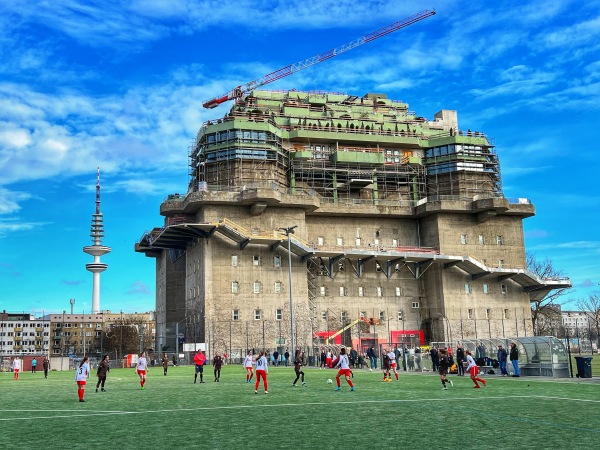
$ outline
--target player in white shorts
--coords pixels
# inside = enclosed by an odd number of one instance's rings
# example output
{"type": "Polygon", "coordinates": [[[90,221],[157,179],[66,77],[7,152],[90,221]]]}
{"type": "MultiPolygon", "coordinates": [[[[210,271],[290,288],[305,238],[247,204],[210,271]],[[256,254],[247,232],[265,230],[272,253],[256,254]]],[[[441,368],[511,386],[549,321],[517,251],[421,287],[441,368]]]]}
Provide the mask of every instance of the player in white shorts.
{"type": "Polygon", "coordinates": [[[244,362],[244,366],[246,370],[246,383],[251,383],[251,381],[253,377],[253,354],[252,350],[249,350],[247,355],[245,358],[244,362]]]}

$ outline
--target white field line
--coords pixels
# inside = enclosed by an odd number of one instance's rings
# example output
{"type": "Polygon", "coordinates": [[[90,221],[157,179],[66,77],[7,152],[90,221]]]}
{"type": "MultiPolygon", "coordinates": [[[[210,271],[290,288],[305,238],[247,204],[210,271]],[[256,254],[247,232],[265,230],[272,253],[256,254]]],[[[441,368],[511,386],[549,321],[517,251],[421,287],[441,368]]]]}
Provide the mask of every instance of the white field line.
{"type": "MultiPolygon", "coordinates": [[[[4,410],[0,410],[0,413],[16,412],[39,413],[47,413],[66,412],[71,414],[43,416],[45,415],[10,418],[0,418],[0,422],[46,419],[62,419],[66,418],[99,416],[118,415],[151,414],[206,411],[245,409],[252,408],[267,408],[290,407],[315,406],[325,406],[334,404],[343,405],[370,404],[384,404],[426,402],[444,402],[457,400],[455,398],[441,398],[437,399],[417,399],[375,400],[357,400],[321,402],[295,403],[289,403],[266,405],[244,405],[203,407],[137,411],[123,411],[79,412],[71,410],[52,410],[48,409],[42,410],[20,409],[4,410]]],[[[529,396],[520,395],[513,396],[475,397],[462,399],[463,401],[472,400],[493,400],[526,399],[537,398],[547,400],[573,401],[577,402],[600,403],[600,400],[579,399],[533,395],[529,396]]]]}

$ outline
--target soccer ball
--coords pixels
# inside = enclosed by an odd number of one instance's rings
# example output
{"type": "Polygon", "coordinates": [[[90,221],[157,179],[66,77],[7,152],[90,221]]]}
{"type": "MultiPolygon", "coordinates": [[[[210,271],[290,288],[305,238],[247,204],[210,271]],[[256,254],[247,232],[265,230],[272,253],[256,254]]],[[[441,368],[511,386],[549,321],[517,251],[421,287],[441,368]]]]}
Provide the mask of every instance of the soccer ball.
{"type": "Polygon", "coordinates": [[[374,370],[371,368],[368,370],[371,372],[374,370]]]}
{"type": "Polygon", "coordinates": [[[332,379],[328,379],[327,382],[328,384],[332,384],[333,382],[333,380],[332,379]]]}

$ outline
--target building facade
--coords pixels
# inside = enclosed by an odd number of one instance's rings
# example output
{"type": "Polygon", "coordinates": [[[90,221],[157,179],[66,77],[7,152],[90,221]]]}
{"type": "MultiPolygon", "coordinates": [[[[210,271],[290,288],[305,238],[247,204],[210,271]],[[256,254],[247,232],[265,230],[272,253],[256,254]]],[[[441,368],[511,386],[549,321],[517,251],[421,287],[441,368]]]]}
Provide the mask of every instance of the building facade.
{"type": "Polygon", "coordinates": [[[8,313],[4,311],[0,313],[0,356],[4,357],[16,355],[36,355],[47,354],[49,349],[51,324],[47,318],[37,318],[33,315],[20,313],[8,313]]]}
{"type": "Polygon", "coordinates": [[[157,331],[166,346],[178,335],[189,342],[207,342],[210,349],[283,348],[291,346],[291,311],[293,307],[295,344],[305,348],[331,342],[362,347],[385,344],[456,341],[465,338],[532,335],[530,300],[570,284],[569,280],[543,280],[526,269],[522,220],[535,214],[535,208],[527,198],[509,199],[502,195],[500,165],[493,144],[483,132],[459,129],[456,111],[441,110],[430,121],[409,111],[407,103],[391,100],[381,93],[361,97],[329,93],[255,91],[238,101],[223,118],[203,124],[189,154],[190,181],[186,195],[172,194],[159,207],[165,223],[144,234],[135,249],[156,259],[156,297],[157,331]]]}

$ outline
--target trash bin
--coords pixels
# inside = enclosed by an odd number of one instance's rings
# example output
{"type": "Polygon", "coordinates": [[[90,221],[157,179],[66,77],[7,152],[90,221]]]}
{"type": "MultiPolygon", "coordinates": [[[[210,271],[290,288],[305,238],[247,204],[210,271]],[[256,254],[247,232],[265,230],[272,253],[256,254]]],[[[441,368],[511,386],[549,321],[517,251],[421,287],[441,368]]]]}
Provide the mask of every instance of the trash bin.
{"type": "Polygon", "coordinates": [[[592,357],[575,357],[576,360],[577,372],[576,376],[579,378],[592,378],[592,374],[591,365],[592,357]]]}

